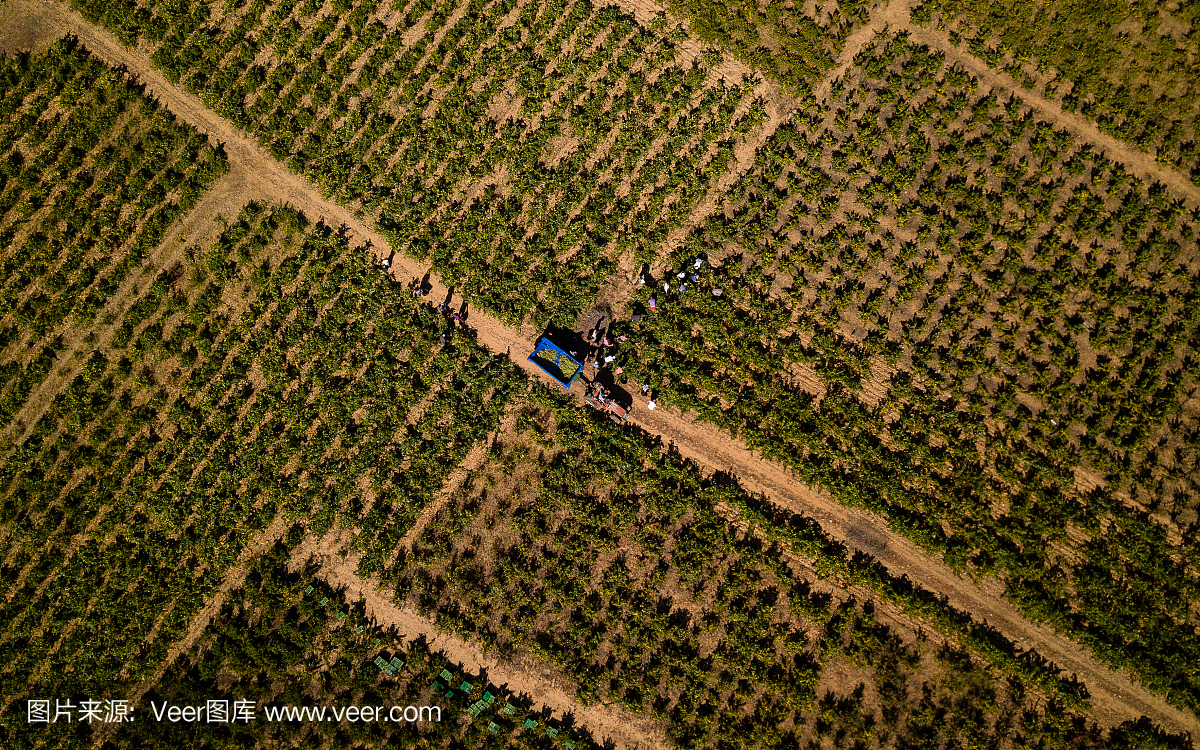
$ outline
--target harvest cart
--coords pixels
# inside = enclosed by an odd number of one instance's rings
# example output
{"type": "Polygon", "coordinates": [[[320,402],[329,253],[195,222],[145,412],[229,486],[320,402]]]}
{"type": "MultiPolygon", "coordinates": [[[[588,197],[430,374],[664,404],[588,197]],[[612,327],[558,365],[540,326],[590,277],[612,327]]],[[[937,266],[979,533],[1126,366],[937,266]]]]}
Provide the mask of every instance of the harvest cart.
{"type": "Polygon", "coordinates": [[[565,388],[569,388],[582,369],[581,363],[561,348],[552,342],[545,334],[537,340],[533,353],[527,359],[550,375],[565,388]]]}

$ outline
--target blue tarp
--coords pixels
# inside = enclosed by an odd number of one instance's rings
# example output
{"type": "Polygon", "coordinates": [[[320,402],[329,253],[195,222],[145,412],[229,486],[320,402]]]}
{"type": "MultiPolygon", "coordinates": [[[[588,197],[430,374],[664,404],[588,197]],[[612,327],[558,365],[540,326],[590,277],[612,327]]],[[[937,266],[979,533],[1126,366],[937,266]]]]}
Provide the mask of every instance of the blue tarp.
{"type": "Polygon", "coordinates": [[[572,382],[582,369],[582,364],[553,343],[543,335],[537,342],[533,353],[529,356],[528,360],[536,365],[553,377],[565,388],[569,388],[572,382]]]}

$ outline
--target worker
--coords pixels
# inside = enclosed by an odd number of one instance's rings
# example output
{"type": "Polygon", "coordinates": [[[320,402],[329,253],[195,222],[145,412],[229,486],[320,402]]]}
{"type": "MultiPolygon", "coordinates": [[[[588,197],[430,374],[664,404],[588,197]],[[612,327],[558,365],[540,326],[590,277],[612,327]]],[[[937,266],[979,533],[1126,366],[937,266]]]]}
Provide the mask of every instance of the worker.
{"type": "Polygon", "coordinates": [[[703,260],[698,257],[694,261],[694,269],[699,270],[703,264],[703,260]]]}
{"type": "Polygon", "coordinates": [[[650,388],[650,384],[647,382],[642,384],[641,389],[644,395],[648,395],[650,388]]]}
{"type": "Polygon", "coordinates": [[[684,279],[686,276],[686,272],[684,271],[680,271],[676,276],[677,279],[684,279]]]}
{"type": "Polygon", "coordinates": [[[656,402],[652,399],[648,401],[648,410],[652,410],[656,408],[656,402]]]}
{"type": "Polygon", "coordinates": [[[714,287],[712,290],[712,295],[715,297],[720,297],[724,291],[718,287],[714,287]]]}

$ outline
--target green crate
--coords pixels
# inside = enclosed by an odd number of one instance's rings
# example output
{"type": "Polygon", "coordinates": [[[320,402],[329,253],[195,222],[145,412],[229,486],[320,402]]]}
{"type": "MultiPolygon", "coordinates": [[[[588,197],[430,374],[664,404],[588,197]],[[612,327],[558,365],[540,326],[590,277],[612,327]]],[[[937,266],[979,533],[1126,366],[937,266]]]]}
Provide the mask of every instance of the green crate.
{"type": "Polygon", "coordinates": [[[528,729],[533,729],[538,726],[538,722],[532,719],[526,719],[524,722],[524,727],[528,729]]]}
{"type": "Polygon", "coordinates": [[[499,731],[500,727],[493,722],[489,722],[487,729],[494,735],[497,735],[499,731]]]}

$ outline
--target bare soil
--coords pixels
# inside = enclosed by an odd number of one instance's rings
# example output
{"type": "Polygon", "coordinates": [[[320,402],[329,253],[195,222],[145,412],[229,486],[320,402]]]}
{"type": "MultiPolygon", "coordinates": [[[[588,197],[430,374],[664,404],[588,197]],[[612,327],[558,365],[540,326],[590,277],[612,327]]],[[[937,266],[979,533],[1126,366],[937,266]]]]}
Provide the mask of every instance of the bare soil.
{"type": "Polygon", "coordinates": [[[8,53],[26,51],[37,54],[49,48],[61,35],[52,25],[40,8],[33,3],[5,2],[0,4],[0,52],[8,53]]]}

